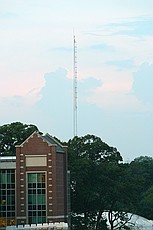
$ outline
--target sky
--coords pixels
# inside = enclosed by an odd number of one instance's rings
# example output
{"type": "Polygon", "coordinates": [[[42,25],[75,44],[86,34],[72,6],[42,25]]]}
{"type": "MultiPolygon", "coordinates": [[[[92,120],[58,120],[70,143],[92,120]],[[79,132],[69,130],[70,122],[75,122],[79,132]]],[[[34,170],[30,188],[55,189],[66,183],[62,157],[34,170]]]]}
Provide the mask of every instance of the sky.
{"type": "Polygon", "coordinates": [[[35,124],[42,133],[49,133],[62,141],[67,141],[73,138],[73,76],[73,35],[75,34],[77,45],[77,115],[77,136],[83,136],[89,133],[98,136],[109,145],[117,148],[126,163],[140,156],[153,156],[153,41],[153,0],[147,0],[70,0],[0,0],[0,125],[7,124],[18,121],[27,124],[35,124]]]}

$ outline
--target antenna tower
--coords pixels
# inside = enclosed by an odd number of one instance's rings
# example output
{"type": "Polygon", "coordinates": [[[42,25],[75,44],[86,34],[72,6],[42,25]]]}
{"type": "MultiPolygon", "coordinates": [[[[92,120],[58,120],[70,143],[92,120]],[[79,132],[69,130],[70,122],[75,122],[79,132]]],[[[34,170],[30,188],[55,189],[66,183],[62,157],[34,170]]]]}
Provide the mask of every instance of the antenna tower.
{"type": "Polygon", "coordinates": [[[74,63],[73,69],[74,67],[73,72],[73,127],[74,137],[77,136],[77,46],[76,42],[75,35],[73,36],[74,48],[74,61],[73,65],[74,63]]]}

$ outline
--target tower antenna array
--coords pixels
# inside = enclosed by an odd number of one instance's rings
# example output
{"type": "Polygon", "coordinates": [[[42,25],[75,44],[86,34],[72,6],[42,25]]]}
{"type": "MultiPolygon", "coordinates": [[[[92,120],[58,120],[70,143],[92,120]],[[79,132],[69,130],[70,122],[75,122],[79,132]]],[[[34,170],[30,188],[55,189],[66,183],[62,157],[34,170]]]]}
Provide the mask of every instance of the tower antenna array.
{"type": "Polygon", "coordinates": [[[75,33],[73,36],[74,48],[74,52],[73,50],[74,54],[73,73],[73,127],[74,137],[77,136],[77,46],[75,37],[75,33]]]}

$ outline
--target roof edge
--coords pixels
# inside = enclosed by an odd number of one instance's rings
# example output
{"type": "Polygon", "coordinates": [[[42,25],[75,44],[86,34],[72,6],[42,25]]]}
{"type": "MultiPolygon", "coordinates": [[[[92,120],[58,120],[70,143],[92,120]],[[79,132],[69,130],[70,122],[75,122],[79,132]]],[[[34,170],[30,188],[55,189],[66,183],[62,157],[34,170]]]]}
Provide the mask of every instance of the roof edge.
{"type": "Polygon", "coordinates": [[[34,134],[36,134],[40,137],[42,137],[39,133],[39,131],[37,130],[35,131],[26,139],[19,145],[14,146],[17,147],[23,147],[23,146],[27,141],[28,143],[28,140],[32,137],[33,137],[34,134]]]}
{"type": "Polygon", "coordinates": [[[46,133],[45,136],[49,136],[48,137],[53,139],[56,144],[54,145],[58,145],[62,148],[66,147],[68,146],[63,146],[61,143],[48,133],[46,133]]]}

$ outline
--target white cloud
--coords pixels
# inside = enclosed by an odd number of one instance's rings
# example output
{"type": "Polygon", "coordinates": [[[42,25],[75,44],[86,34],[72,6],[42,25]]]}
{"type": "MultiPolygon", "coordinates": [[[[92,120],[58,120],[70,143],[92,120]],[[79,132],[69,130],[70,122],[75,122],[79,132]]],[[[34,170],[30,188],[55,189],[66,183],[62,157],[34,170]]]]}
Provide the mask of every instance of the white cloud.
{"type": "Polygon", "coordinates": [[[148,67],[146,63],[145,65],[140,66],[139,70],[135,73],[131,73],[131,71],[126,70],[122,70],[118,71],[112,68],[108,69],[104,71],[106,75],[101,76],[101,85],[94,89],[91,94],[88,98],[88,103],[93,103],[104,110],[109,111],[120,112],[118,111],[140,112],[153,111],[153,104],[151,103],[153,96],[151,85],[152,85],[152,66],[148,67]],[[147,96],[147,100],[141,100],[141,98],[146,98],[147,96]],[[134,81],[134,86],[132,85],[134,81]]]}

